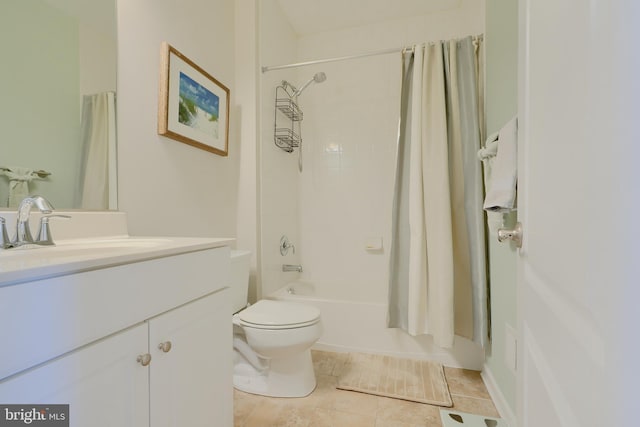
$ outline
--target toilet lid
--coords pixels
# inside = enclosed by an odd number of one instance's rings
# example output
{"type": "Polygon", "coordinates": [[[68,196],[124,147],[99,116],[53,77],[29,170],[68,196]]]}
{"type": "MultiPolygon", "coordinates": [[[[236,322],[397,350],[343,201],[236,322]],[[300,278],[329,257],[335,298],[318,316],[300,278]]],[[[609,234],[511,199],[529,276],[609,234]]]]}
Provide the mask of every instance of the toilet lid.
{"type": "Polygon", "coordinates": [[[320,317],[320,311],[315,307],[288,301],[266,300],[261,300],[238,313],[239,320],[247,326],[252,327],[270,329],[276,329],[293,328],[307,326],[316,323],[320,317]]]}

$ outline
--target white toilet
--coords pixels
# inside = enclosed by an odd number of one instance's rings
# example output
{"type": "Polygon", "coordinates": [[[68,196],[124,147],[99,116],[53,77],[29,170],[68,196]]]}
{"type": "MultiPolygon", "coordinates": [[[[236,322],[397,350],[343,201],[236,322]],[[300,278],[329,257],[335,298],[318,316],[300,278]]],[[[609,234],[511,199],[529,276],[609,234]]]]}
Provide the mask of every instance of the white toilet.
{"type": "Polygon", "coordinates": [[[277,397],[302,397],[311,393],[316,385],[316,381],[311,358],[310,348],[320,337],[322,333],[320,311],[314,307],[289,301],[263,300],[247,307],[248,283],[251,253],[247,251],[231,251],[231,270],[230,285],[233,301],[233,320],[234,336],[233,340],[234,354],[234,387],[242,391],[254,394],[277,397]]]}

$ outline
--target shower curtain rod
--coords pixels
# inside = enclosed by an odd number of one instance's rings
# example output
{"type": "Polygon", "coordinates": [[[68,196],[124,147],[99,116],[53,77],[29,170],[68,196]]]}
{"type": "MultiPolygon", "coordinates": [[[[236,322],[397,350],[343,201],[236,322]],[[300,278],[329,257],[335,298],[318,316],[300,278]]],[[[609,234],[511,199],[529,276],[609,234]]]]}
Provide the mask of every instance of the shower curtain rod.
{"type": "MultiPolygon", "coordinates": [[[[407,47],[386,49],[361,54],[316,60],[282,65],[268,66],[261,66],[262,73],[270,71],[291,68],[325,63],[362,58],[372,56],[401,52],[413,52],[414,46],[407,47]]],[[[484,38],[482,34],[472,36],[474,41],[484,38]]]]}
{"type": "Polygon", "coordinates": [[[282,65],[268,66],[264,66],[261,68],[263,73],[270,71],[304,66],[347,60],[392,53],[405,51],[412,52],[414,47],[405,47],[403,48],[397,48],[387,49],[354,55],[331,58],[315,60],[311,61],[282,65]]]}

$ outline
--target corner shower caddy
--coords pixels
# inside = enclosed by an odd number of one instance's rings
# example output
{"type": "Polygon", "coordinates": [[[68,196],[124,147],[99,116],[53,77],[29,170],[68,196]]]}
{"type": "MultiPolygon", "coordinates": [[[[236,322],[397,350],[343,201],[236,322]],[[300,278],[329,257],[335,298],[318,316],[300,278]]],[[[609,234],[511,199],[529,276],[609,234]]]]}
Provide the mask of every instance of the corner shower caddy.
{"type": "Polygon", "coordinates": [[[301,134],[301,122],[303,118],[303,113],[297,104],[294,99],[295,88],[292,88],[285,80],[276,89],[274,119],[274,141],[276,146],[289,153],[293,152],[295,148],[299,147],[302,141],[301,134]],[[284,119],[279,117],[278,112],[279,111],[290,120],[286,123],[283,123],[284,119]]]}

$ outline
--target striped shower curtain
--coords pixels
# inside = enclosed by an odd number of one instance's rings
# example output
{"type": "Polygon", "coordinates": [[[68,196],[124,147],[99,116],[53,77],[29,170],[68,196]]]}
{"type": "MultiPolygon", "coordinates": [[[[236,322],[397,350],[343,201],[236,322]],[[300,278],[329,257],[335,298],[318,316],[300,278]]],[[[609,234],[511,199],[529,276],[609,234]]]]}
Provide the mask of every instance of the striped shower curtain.
{"type": "Polygon", "coordinates": [[[393,209],[393,231],[390,264],[388,327],[403,328],[411,335],[432,335],[435,343],[444,348],[452,348],[455,335],[466,337],[484,346],[488,339],[487,273],[481,165],[476,154],[484,137],[483,95],[481,54],[482,37],[468,37],[463,39],[414,46],[413,52],[403,52],[402,108],[398,146],[395,191],[393,209]]]}

